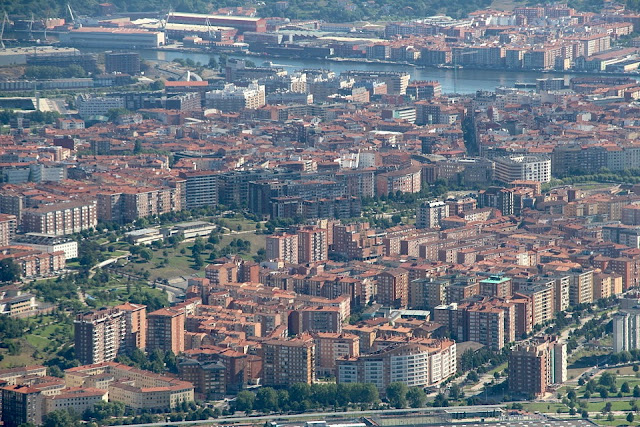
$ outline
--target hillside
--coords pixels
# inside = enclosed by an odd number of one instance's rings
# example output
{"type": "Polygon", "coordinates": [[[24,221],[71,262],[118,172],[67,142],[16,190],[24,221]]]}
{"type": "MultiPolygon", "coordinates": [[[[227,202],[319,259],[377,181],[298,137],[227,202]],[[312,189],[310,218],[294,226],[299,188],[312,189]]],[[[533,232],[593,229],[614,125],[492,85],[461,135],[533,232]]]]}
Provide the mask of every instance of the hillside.
{"type": "MultiPolygon", "coordinates": [[[[337,22],[364,20],[372,21],[422,17],[443,13],[457,18],[466,16],[469,12],[496,4],[491,0],[316,0],[288,0],[288,8],[283,10],[276,7],[277,0],[265,0],[258,5],[260,16],[279,16],[294,19],[319,19],[337,22]]],[[[67,3],[80,15],[95,16],[98,12],[98,4],[105,0],[4,0],[2,8],[14,19],[18,17],[30,17],[32,12],[36,18],[63,16],[68,18],[67,3]]],[[[221,7],[244,6],[249,3],[242,0],[220,0],[213,3],[202,0],[130,0],[111,0],[118,11],[129,12],[154,11],[167,11],[171,8],[183,12],[211,12],[221,7]]],[[[605,0],[569,0],[569,5],[579,10],[596,12],[602,9],[605,0]]],[[[542,3],[535,0],[510,0],[511,5],[532,5],[542,3]]],[[[624,0],[630,10],[640,10],[640,0],[624,0]]]]}

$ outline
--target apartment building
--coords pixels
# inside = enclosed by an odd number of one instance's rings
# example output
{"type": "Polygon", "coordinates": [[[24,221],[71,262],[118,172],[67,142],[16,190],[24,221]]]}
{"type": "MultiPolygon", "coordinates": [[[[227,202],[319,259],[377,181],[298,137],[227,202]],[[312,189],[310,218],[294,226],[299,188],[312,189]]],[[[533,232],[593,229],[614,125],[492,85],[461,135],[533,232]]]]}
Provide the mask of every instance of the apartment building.
{"type": "Polygon", "coordinates": [[[282,233],[284,234],[267,236],[265,245],[266,253],[266,260],[281,260],[287,263],[298,264],[299,249],[298,244],[298,234],[282,233]]]}
{"type": "Polygon", "coordinates": [[[147,306],[128,302],[117,306],[114,308],[124,313],[125,323],[125,338],[124,347],[125,351],[130,352],[137,348],[142,350],[146,349],[147,319],[146,307],[147,306]]]}
{"type": "Polygon", "coordinates": [[[423,309],[432,308],[446,303],[447,288],[450,284],[450,280],[430,277],[424,278],[412,280],[409,285],[409,308],[421,308],[423,309]]]}
{"type": "Polygon", "coordinates": [[[124,348],[126,335],[126,323],[125,312],[117,309],[107,309],[85,314],[79,314],[74,321],[75,353],[76,358],[83,364],[90,364],[113,361],[116,357],[121,348],[124,348]]]}
{"type": "Polygon", "coordinates": [[[479,282],[480,290],[480,294],[486,296],[504,298],[509,298],[512,294],[513,286],[512,279],[506,276],[502,275],[493,275],[489,277],[480,281],[479,282]]]}
{"type": "Polygon", "coordinates": [[[454,375],[456,371],[456,343],[450,339],[436,340],[420,338],[392,345],[372,354],[365,354],[357,357],[337,359],[337,383],[371,383],[375,385],[381,394],[385,394],[387,386],[394,382],[401,382],[410,387],[424,387],[436,385],[454,375]]]}
{"type": "Polygon", "coordinates": [[[441,225],[441,220],[449,216],[449,205],[441,201],[433,201],[429,202],[425,202],[418,207],[416,211],[416,228],[439,228],[441,225]]]}
{"type": "Polygon", "coordinates": [[[152,351],[156,349],[163,351],[171,351],[177,355],[184,351],[185,314],[184,310],[175,310],[167,308],[163,308],[148,314],[147,319],[148,330],[147,335],[147,350],[152,351]]]}
{"type": "Polygon", "coordinates": [[[316,356],[315,352],[316,348],[313,339],[310,335],[303,335],[289,340],[275,339],[265,341],[262,348],[263,356],[263,384],[266,386],[290,386],[296,383],[303,383],[312,384],[315,380],[315,360],[316,356]]]}
{"type": "Polygon", "coordinates": [[[409,300],[409,286],[408,271],[398,268],[396,269],[389,269],[381,273],[376,276],[377,285],[376,300],[379,304],[392,307],[399,308],[407,307],[409,300]]]}
{"type": "Polygon", "coordinates": [[[96,201],[82,202],[84,201],[73,201],[46,205],[42,205],[38,207],[25,209],[22,213],[22,230],[25,232],[30,232],[54,235],[67,235],[94,228],[97,224],[97,212],[96,201]]]}
{"type": "Polygon", "coordinates": [[[559,342],[557,337],[546,337],[529,343],[520,344],[513,349],[509,357],[508,378],[509,393],[540,396],[549,391],[552,384],[561,384],[567,380],[567,355],[566,344],[559,342]]]}
{"type": "Polygon", "coordinates": [[[298,263],[311,263],[320,262],[328,260],[328,230],[314,226],[307,226],[297,230],[298,242],[298,263]]]}
{"type": "Polygon", "coordinates": [[[594,273],[591,269],[587,271],[580,271],[570,272],[569,303],[573,306],[578,304],[589,303],[593,302],[593,277],[594,273]]]}
{"type": "Polygon", "coordinates": [[[626,309],[613,314],[613,350],[615,354],[623,351],[628,351],[636,349],[640,349],[640,310],[634,309],[626,309]]]}
{"type": "Polygon", "coordinates": [[[379,196],[386,195],[400,191],[402,193],[418,193],[421,189],[421,167],[417,165],[405,169],[401,169],[393,171],[381,173],[376,176],[376,194],[379,196]]]}
{"type": "Polygon", "coordinates": [[[226,390],[226,369],[224,364],[219,361],[214,362],[210,361],[202,362],[196,359],[186,358],[180,360],[178,366],[180,379],[194,385],[195,392],[205,397],[205,399],[219,399],[225,396],[226,390]]]}
{"type": "Polygon", "coordinates": [[[252,83],[246,87],[238,87],[230,83],[225,85],[223,89],[219,90],[214,90],[206,93],[206,100],[207,106],[225,112],[236,112],[245,109],[256,109],[266,105],[265,89],[264,85],[260,85],[256,83],[252,83]]]}
{"type": "Polygon", "coordinates": [[[9,427],[17,427],[27,424],[38,425],[42,424],[43,408],[43,395],[39,389],[25,385],[11,385],[0,388],[2,399],[0,416],[4,426],[9,427]]]}
{"type": "Polygon", "coordinates": [[[317,332],[312,334],[316,349],[315,367],[317,376],[322,377],[336,377],[336,363],[337,359],[358,357],[360,354],[360,340],[357,335],[348,333],[329,333],[317,332]]]}
{"type": "Polygon", "coordinates": [[[4,214],[0,214],[0,246],[6,246],[10,244],[10,242],[14,240],[17,227],[17,217],[14,215],[4,214]]]}
{"type": "Polygon", "coordinates": [[[78,110],[78,114],[84,119],[94,116],[106,116],[110,110],[125,108],[124,98],[120,97],[106,97],[87,95],[81,95],[76,98],[76,106],[78,110]]]}
{"type": "Polygon", "coordinates": [[[551,178],[551,159],[547,156],[517,156],[513,156],[499,157],[494,159],[495,165],[495,179],[504,183],[508,183],[519,180],[536,181],[544,183],[549,182],[551,178]]]}

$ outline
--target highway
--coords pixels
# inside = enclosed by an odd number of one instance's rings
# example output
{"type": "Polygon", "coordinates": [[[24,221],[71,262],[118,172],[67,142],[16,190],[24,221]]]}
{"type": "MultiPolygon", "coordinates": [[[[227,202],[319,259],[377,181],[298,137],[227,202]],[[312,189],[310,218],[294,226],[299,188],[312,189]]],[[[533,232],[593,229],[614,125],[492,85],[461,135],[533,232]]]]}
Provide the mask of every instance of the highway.
{"type": "MultiPolygon", "coordinates": [[[[442,412],[446,410],[469,411],[478,411],[483,409],[488,411],[497,409],[504,410],[505,405],[476,405],[474,406],[434,407],[415,408],[403,409],[393,409],[358,411],[329,412],[307,413],[288,415],[269,415],[265,416],[233,417],[220,418],[205,420],[168,422],[162,422],[143,424],[136,424],[136,427],[153,427],[177,425],[200,425],[215,424],[219,425],[229,423],[253,423],[280,420],[278,421],[315,418],[322,420],[326,417],[351,418],[375,415],[395,415],[415,413],[442,412]]],[[[115,425],[115,427],[120,427],[126,425],[115,425]]]]}

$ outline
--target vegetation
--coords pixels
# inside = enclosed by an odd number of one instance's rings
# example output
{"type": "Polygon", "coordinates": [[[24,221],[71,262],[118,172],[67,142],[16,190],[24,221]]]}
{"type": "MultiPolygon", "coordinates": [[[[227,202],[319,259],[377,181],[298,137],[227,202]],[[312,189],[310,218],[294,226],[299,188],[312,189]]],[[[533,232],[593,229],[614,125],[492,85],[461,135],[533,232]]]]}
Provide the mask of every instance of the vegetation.
{"type": "Polygon", "coordinates": [[[279,411],[294,411],[303,412],[310,409],[333,408],[346,408],[350,405],[357,405],[361,407],[369,407],[379,401],[378,392],[374,384],[362,384],[358,383],[346,384],[320,383],[309,385],[305,383],[297,383],[286,389],[275,390],[269,387],[262,387],[256,393],[246,390],[239,392],[233,404],[233,410],[249,413],[255,411],[267,413],[279,411]]]}
{"type": "Polygon", "coordinates": [[[52,79],[67,78],[86,77],[87,75],[86,71],[81,66],[73,64],[66,67],[50,66],[28,66],[25,71],[25,77],[28,79],[52,79]]]}
{"type": "MultiPolygon", "coordinates": [[[[28,113],[20,113],[21,116],[28,119],[33,123],[42,124],[42,123],[49,124],[54,123],[58,117],[61,117],[60,113],[51,111],[44,112],[40,111],[35,111],[28,113]]],[[[5,125],[9,124],[11,120],[17,117],[19,113],[13,112],[15,111],[4,109],[6,110],[0,110],[0,124],[5,125]]]]}

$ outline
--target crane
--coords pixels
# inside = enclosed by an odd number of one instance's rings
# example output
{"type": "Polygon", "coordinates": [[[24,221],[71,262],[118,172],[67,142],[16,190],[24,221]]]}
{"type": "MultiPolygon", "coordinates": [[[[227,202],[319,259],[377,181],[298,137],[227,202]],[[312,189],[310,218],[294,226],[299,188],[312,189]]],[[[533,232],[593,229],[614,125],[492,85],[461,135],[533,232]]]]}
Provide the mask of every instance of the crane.
{"type": "Polygon", "coordinates": [[[71,21],[74,25],[75,28],[76,22],[76,18],[71,7],[69,3],[67,3],[67,9],[68,9],[71,20],[71,21]]]}
{"type": "Polygon", "coordinates": [[[29,22],[29,40],[34,40],[33,33],[33,25],[35,20],[34,15],[32,12],[31,17],[31,18],[29,22]]]}
{"type": "Polygon", "coordinates": [[[4,50],[5,46],[3,39],[3,36],[6,24],[9,23],[9,18],[5,10],[3,13],[3,18],[2,23],[0,29],[0,45],[4,50]]]}

